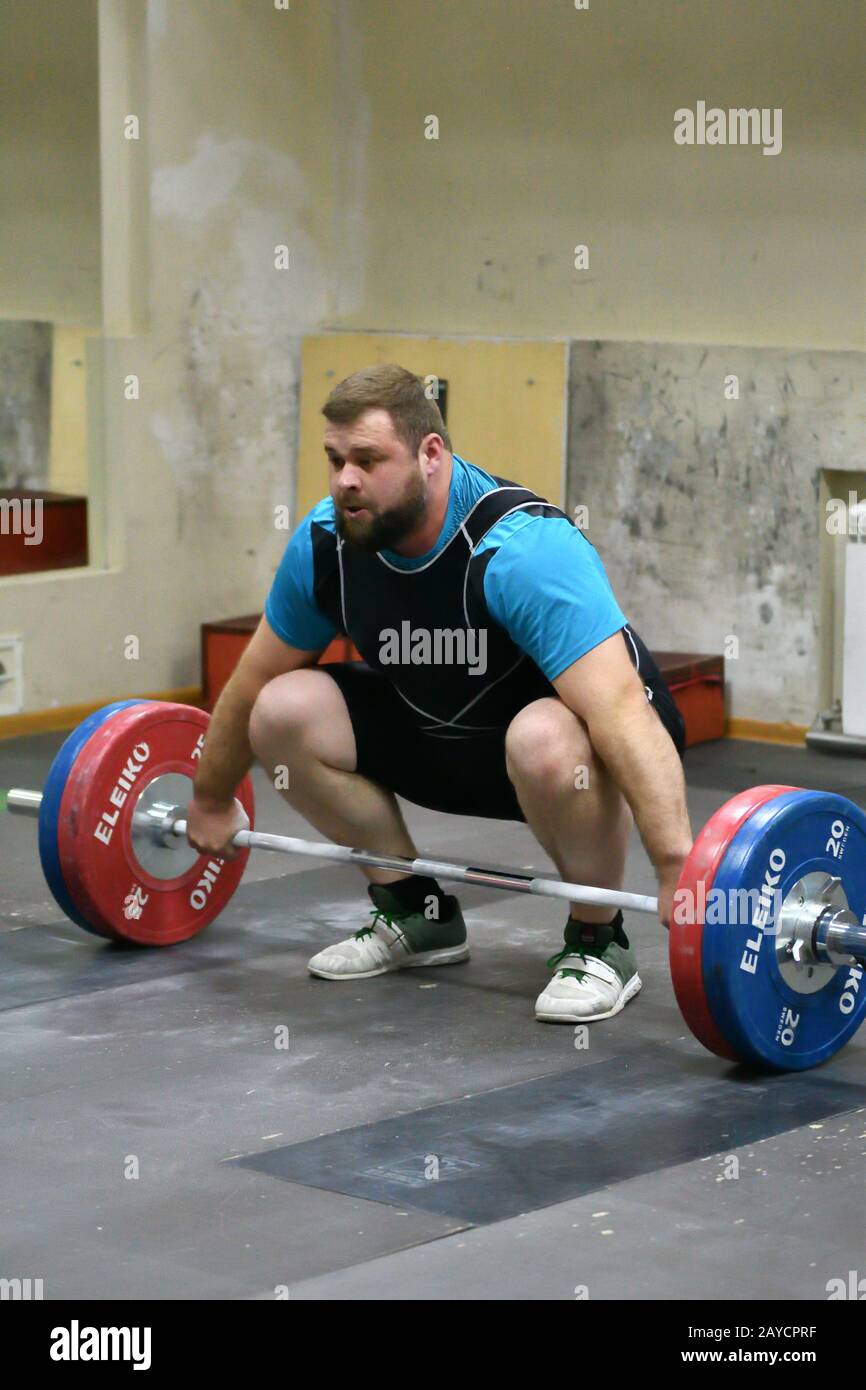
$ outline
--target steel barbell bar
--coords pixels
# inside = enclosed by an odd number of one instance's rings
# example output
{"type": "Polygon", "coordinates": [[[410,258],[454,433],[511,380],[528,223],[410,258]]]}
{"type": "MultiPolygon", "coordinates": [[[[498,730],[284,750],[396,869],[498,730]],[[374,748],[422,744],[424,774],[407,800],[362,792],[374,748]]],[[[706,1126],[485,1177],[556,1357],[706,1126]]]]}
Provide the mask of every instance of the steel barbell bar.
{"type": "MultiPolygon", "coordinates": [[[[237,848],[263,850],[323,859],[339,863],[360,865],[442,878],[500,889],[628,909],[651,914],[657,913],[659,901],[656,897],[563,882],[559,879],[533,877],[510,870],[466,866],[424,858],[413,859],[298,838],[240,829],[230,842],[237,848]]],[[[149,830],[160,843],[169,844],[168,836],[185,839],[187,826],[181,808],[157,804],[145,812],[136,812],[135,821],[142,829],[149,830]]],[[[17,815],[38,817],[42,799],[41,792],[12,788],[7,795],[7,811],[17,815]]]]}
{"type": "MultiPolygon", "coordinates": [[[[446,879],[501,890],[654,914],[658,914],[657,897],[572,883],[560,879],[525,875],[507,868],[477,867],[421,857],[412,859],[318,841],[242,829],[230,841],[238,849],[256,849],[446,879]]],[[[797,959],[808,960],[839,966],[866,959],[866,928],[849,909],[833,908],[824,902],[804,903],[800,916],[803,926],[797,934],[797,959]]],[[[158,802],[145,811],[135,813],[134,823],[166,847],[186,839],[187,824],[181,808],[158,802]]],[[[12,814],[38,817],[42,801],[41,792],[14,788],[7,793],[7,808],[12,814]]]]}

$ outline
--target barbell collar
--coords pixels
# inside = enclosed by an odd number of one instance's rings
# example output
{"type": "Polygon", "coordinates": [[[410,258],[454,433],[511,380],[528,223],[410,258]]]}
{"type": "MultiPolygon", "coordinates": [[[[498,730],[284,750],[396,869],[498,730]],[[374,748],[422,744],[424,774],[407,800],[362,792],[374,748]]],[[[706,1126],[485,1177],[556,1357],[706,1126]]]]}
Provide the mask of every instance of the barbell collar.
{"type": "Polygon", "coordinates": [[[826,909],[816,922],[813,937],[813,954],[817,960],[838,966],[860,964],[866,959],[866,928],[850,910],[839,908],[835,910],[826,909]]]}

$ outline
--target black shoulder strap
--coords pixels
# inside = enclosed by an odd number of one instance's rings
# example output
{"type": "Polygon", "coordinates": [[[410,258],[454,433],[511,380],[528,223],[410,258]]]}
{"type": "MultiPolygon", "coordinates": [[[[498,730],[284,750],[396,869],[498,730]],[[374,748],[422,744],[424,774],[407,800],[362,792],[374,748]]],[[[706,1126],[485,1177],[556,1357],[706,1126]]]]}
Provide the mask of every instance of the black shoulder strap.
{"type": "Polygon", "coordinates": [[[495,478],[499,486],[482,497],[464,520],[463,529],[468,536],[474,549],[494,524],[511,510],[519,509],[532,515],[551,514],[565,516],[561,509],[528,489],[504,479],[495,478]]]}

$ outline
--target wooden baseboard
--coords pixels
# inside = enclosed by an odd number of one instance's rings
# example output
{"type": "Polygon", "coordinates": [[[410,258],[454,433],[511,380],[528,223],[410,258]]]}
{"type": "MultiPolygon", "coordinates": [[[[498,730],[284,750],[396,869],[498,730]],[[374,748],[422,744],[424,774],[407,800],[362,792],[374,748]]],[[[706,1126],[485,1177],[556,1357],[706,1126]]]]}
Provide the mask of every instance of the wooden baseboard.
{"type": "MultiPolygon", "coordinates": [[[[74,729],[89,715],[113,699],[132,698],[126,694],[83,704],[0,717],[0,740],[33,734],[74,729]]],[[[733,718],[726,721],[725,737],[735,739],[793,746],[803,746],[808,726],[733,718]]],[[[141,695],[142,699],[169,701],[197,706],[202,706],[202,687],[195,686],[141,695]]]]}
{"type": "MultiPolygon", "coordinates": [[[[0,717],[0,740],[40,733],[72,730],[96,710],[116,700],[135,698],[127,694],[114,696],[87,703],[0,717]]],[[[141,695],[142,700],[166,701],[197,706],[201,704],[202,693],[200,685],[141,695]]]]}
{"type": "Polygon", "coordinates": [[[754,741],[791,746],[804,746],[806,734],[809,726],[802,726],[783,722],[774,723],[742,718],[731,718],[726,721],[725,737],[747,741],[754,741]]]}

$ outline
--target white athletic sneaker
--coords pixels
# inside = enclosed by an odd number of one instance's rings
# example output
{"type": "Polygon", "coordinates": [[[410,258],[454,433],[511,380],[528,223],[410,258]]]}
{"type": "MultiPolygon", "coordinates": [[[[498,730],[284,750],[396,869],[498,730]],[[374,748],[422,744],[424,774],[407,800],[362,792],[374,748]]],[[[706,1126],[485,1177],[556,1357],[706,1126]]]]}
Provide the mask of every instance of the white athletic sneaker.
{"type": "Polygon", "coordinates": [[[536,1018],[541,1021],[579,1023],[604,1019],[617,1014],[639,991],[642,984],[632,951],[613,940],[602,952],[567,947],[547,963],[556,967],[554,976],[536,1000],[536,1018]]]}
{"type": "Polygon", "coordinates": [[[367,978],[403,968],[451,964],[468,959],[469,952],[464,921],[456,898],[452,898],[453,910],[447,921],[428,920],[423,914],[373,909],[373,921],[349,938],[327,947],[310,959],[307,967],[310,973],[323,979],[336,980],[367,978]]]}

